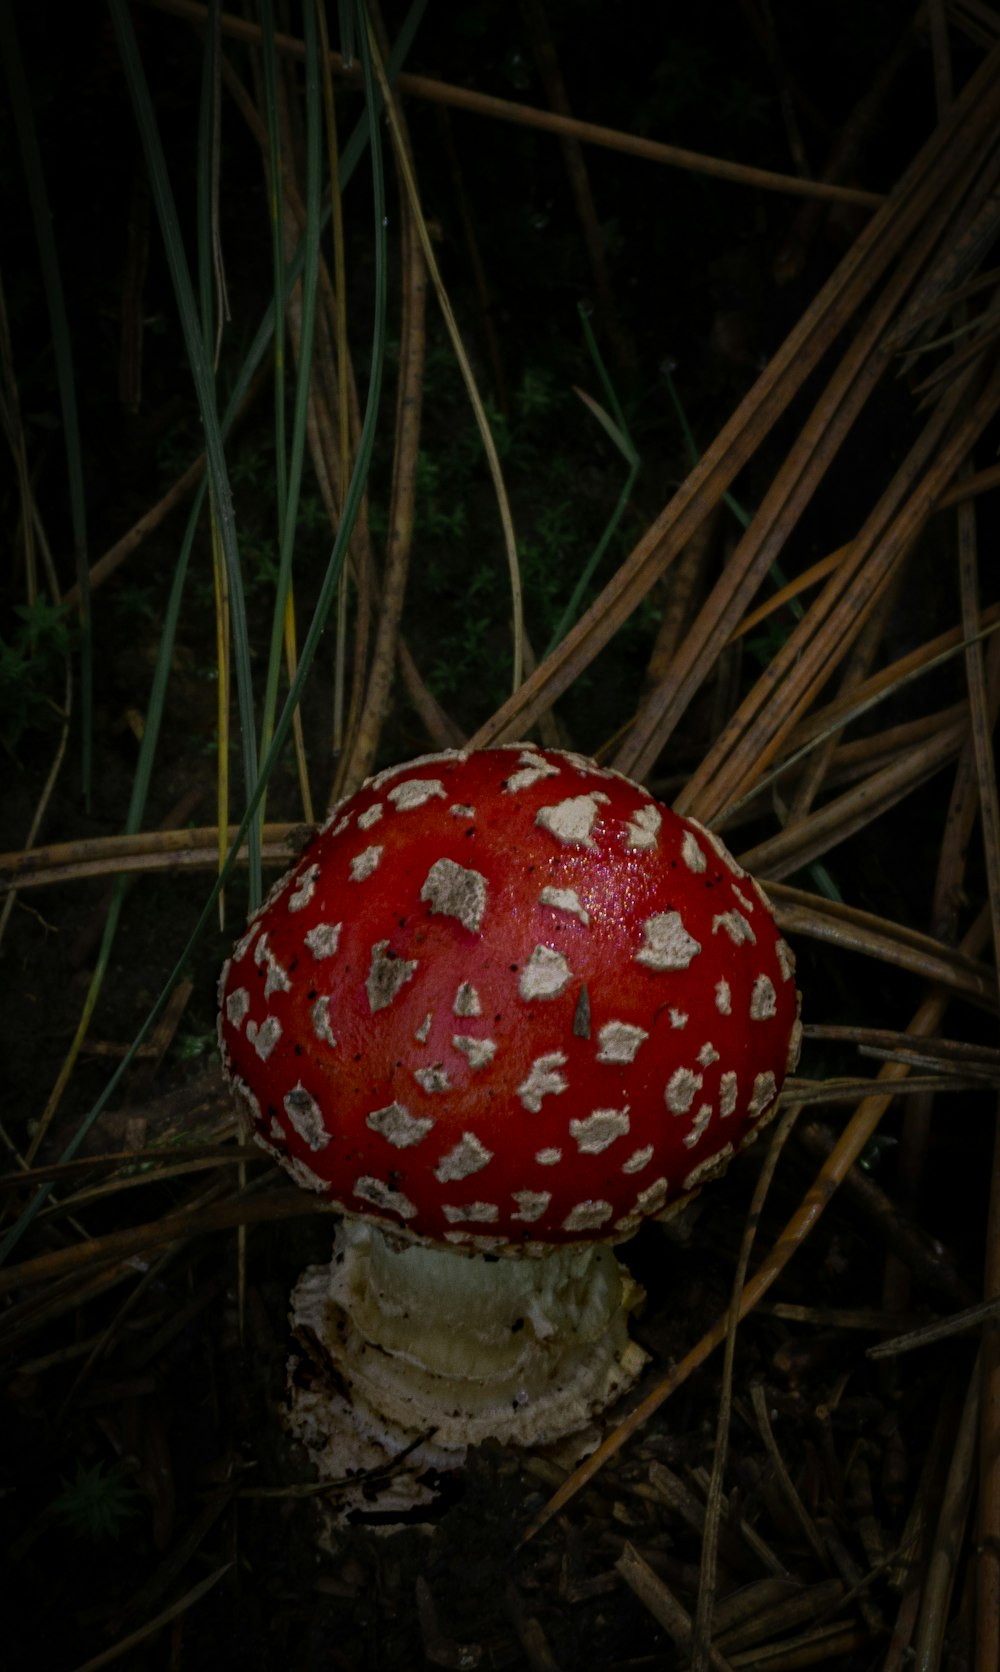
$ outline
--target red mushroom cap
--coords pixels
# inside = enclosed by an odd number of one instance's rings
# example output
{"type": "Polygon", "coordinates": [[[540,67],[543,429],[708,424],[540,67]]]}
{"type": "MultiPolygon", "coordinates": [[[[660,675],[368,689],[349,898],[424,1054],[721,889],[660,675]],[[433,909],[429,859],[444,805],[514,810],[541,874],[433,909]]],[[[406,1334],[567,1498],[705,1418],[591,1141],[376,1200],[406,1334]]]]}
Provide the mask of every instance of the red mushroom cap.
{"type": "Polygon", "coordinates": [[[380,773],[339,807],[250,923],[221,976],[220,1037],[225,1067],[258,1136],[297,1178],[352,1214],[368,1214],[426,1240],[499,1251],[630,1236],[645,1217],[693,1191],[757,1133],[796,1058],[800,1033],[792,953],[781,938],[765,897],[714,835],[658,803],[645,789],[572,753],[517,745],[489,750],[426,756],[380,773]]]}

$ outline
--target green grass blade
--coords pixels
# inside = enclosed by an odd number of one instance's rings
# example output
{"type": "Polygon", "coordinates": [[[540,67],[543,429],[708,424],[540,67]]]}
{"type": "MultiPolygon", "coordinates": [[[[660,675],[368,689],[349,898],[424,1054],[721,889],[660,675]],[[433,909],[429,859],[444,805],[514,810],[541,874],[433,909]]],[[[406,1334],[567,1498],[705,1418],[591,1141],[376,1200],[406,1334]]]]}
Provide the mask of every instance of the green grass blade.
{"type": "MultiPolygon", "coordinates": [[[[60,1159],[67,1162],[73,1158],[128,1071],[138,1051],[163,1012],[215,910],[218,898],[229,878],[264,791],[267,776],[288,735],[294,711],[306,681],[336,595],[338,581],[367,482],[380,403],[385,353],[387,281],[387,243],[380,135],[376,119],[369,122],[372,139],[375,261],[374,322],[368,394],[355,465],[344,503],[344,511],[322,585],[317,607],[304,642],[297,672],[276,723],[273,741],[222,869],[165,986],[138,1031],[133,1042],[98,1099],[81,1122],[60,1159]]],[[[44,1184],[25,1207],[0,1244],[0,1265],[8,1258],[51,1193],[52,1184],[44,1184]]],[[[367,110],[375,118],[377,107],[363,14],[360,29],[367,110]]],[[[196,514],[197,505],[192,514],[192,531],[196,514]]]]}
{"type": "MultiPolygon", "coordinates": [[[[255,374],[270,346],[275,330],[276,303],[272,301],[267,306],[235,383],[226,412],[229,420],[245,396],[255,374]]],[[[413,0],[388,61],[387,70],[390,81],[394,81],[404,64],[428,0],[413,0]]],[[[368,144],[369,120],[367,109],[359,118],[341,155],[339,175],[341,191],[345,191],[368,144]]],[[[305,249],[301,244],[289,263],[283,279],[280,307],[283,312],[291,293],[302,274],[305,261],[305,249]]],[[[325,230],[333,213],[328,203],[323,210],[320,222],[320,236],[325,230]]],[[[377,115],[381,110],[381,99],[376,90],[374,109],[377,115]]]]}
{"type": "MultiPolygon", "coordinates": [[[[280,299],[284,294],[284,208],[278,97],[277,58],[275,49],[273,8],[270,0],[261,0],[261,51],[265,90],[268,145],[268,180],[275,298],[280,299]]],[[[274,313],[275,424],[276,497],[279,530],[283,529],[287,500],[287,462],[285,428],[285,310],[279,305],[274,313]]]]}
{"type": "MultiPolygon", "coordinates": [[[[156,750],[162,723],[183,592],[193,543],[207,487],[204,480],[198,490],[173,576],[142,735],[136,772],[125,822],[126,833],[135,833],[140,829],[152,779],[156,750]]],[[[37,1151],[48,1125],[56,1113],[89,1029],[110,963],[129,880],[119,876],[114,887],[95,962],[74,1036],[32,1141],[28,1159],[37,1151]]]]}
{"type": "Polygon", "coordinates": [[[85,494],[75,378],[69,325],[48,195],[14,15],[9,0],[0,0],[0,49],[6,69],[10,99],[32,213],[49,316],[62,416],[76,579],[79,587],[81,631],[81,774],[85,806],[91,806],[93,702],[93,641],[85,494]]]}
{"type": "Polygon", "coordinates": [[[198,265],[199,297],[205,357],[213,368],[218,364],[218,347],[225,318],[225,293],[218,239],[218,219],[219,161],[221,140],[220,81],[220,16],[217,8],[212,8],[205,38],[200,105],[197,180],[198,265]]]}
{"type": "MultiPolygon", "coordinates": [[[[689,463],[692,468],[699,462],[699,452],[671,371],[667,368],[664,373],[669,396],[679,423],[689,463]]],[[[749,528],[752,517],[727,490],[723,495],[723,501],[742,529],[749,528]]],[[[775,561],[769,568],[768,575],[776,590],[786,586],[787,580],[781,566],[775,561]]],[[[804,612],[797,599],[791,599],[788,606],[795,618],[801,618],[804,612]]]]}
{"type": "MultiPolygon", "coordinates": [[[[369,108],[374,120],[381,115],[383,106],[381,96],[376,87],[373,103],[359,119],[343,151],[341,161],[341,191],[345,189],[368,142],[370,125],[369,108]]],[[[394,81],[407,57],[429,0],[413,0],[404,20],[386,65],[386,71],[390,84],[394,81]]],[[[343,12],[355,11],[359,17],[358,30],[366,33],[367,26],[364,12],[356,12],[356,0],[347,0],[343,12]]],[[[330,214],[329,207],[324,216],[324,225],[330,214]]]]}
{"type": "Polygon", "coordinates": [[[575,387],[574,391],[598,422],[622,456],[631,467],[637,467],[641,461],[629,435],[616,423],[602,406],[582,388],[575,387]]]}
{"type": "MultiPolygon", "coordinates": [[[[226,562],[232,603],[234,663],[240,716],[245,791],[248,802],[257,787],[257,764],[250,653],[242,580],[231,492],[215,398],[214,381],[204,342],[161,140],[126,0],[108,0],[135,116],[139,127],[203,427],[207,465],[215,513],[226,562]]],[[[259,901],[262,892],[259,821],[249,831],[251,902],[259,901]]]]}
{"type": "Polygon", "coordinates": [[[638,463],[638,454],[631,440],[623,410],[618,399],[617,393],[602,357],[590,320],[589,313],[583,304],[578,304],[578,312],[586,344],[602,385],[607,403],[613,415],[617,429],[625,438],[625,446],[617,442],[628,462],[638,463]]]}
{"type": "Polygon", "coordinates": [[[286,603],[290,586],[300,488],[304,461],[318,282],[319,255],[322,112],[319,85],[318,43],[314,8],[308,3],[304,9],[306,136],[306,207],[299,360],[286,500],[280,534],[278,574],[261,727],[261,755],[267,755],[271,741],[281,666],[286,603]]]}
{"type": "Polygon", "coordinates": [[[355,8],[352,0],[338,0],[338,18],[342,58],[345,69],[352,69],[355,59],[355,8]]]}
{"type": "Polygon", "coordinates": [[[581,306],[579,313],[586,342],[613,414],[613,418],[595,401],[581,390],[576,391],[630,467],[628,474],[610,517],[597,544],[582,571],[568,603],[546,648],[545,655],[550,655],[577,618],[589,585],[623,517],[641,466],[640,456],[631,438],[625,417],[612,382],[600,354],[586,311],[581,306]]]}

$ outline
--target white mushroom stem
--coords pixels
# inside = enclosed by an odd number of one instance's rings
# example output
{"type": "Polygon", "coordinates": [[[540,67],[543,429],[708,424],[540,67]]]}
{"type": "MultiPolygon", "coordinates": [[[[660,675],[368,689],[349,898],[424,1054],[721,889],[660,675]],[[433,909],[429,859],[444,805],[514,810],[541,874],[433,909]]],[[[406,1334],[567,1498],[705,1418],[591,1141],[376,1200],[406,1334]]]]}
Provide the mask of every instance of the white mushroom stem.
{"type": "Polygon", "coordinates": [[[349,1401],[354,1425],[381,1449],[393,1455],[421,1435],[430,1437],[436,1454],[455,1451],[460,1462],[466,1446],[490,1438],[521,1445],[545,1444],[583,1427],[634,1382],[646,1356],[627,1336],[627,1316],[643,1294],[606,1244],[571,1245],[536,1258],[497,1258],[408,1242],[362,1220],[348,1218],[338,1228],[331,1265],[307,1270],[293,1295],[293,1320],[300,1341],[314,1335],[334,1365],[338,1402],[349,1401]]]}

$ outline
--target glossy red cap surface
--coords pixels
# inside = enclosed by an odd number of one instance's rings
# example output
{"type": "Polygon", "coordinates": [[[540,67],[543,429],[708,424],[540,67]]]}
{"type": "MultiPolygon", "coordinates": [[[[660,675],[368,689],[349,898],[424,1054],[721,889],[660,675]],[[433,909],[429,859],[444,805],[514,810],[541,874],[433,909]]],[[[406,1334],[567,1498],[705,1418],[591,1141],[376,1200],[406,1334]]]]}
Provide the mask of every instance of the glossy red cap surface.
{"type": "Polygon", "coordinates": [[[381,773],[339,807],[250,924],[221,975],[220,1036],[226,1070],[258,1137],[300,1179],[351,1213],[365,1213],[433,1242],[487,1249],[625,1238],[641,1221],[718,1173],[768,1116],[799,1048],[794,962],[762,893],[713,835],[656,802],[644,789],[575,755],[518,744],[509,748],[423,757],[381,773]]]}

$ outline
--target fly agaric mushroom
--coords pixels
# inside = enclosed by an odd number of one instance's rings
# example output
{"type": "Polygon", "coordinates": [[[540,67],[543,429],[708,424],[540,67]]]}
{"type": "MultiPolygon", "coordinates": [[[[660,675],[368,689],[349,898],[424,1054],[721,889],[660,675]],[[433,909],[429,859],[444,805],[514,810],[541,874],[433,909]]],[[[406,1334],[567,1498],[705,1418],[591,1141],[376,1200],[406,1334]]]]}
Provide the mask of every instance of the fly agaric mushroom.
{"type": "Polygon", "coordinates": [[[638,1291],[610,1249],[652,1216],[689,1198],[760,1131],[797,1056],[800,1032],[793,960],[762,893],[711,832],[663,807],[644,788],[571,752],[514,745],[477,752],[430,755],[380,773],[339,806],[250,924],[221,975],[220,1039],[226,1071],[255,1136],[294,1176],[342,1212],[332,1265],[307,1272],[296,1295],[299,1336],[316,1336],[336,1366],[337,1397],[379,1454],[396,1452],[433,1431],[429,1460],[441,1464],[485,1436],[532,1445],[578,1430],[634,1380],[644,1356],[628,1339],[625,1316],[638,1291]]]}

